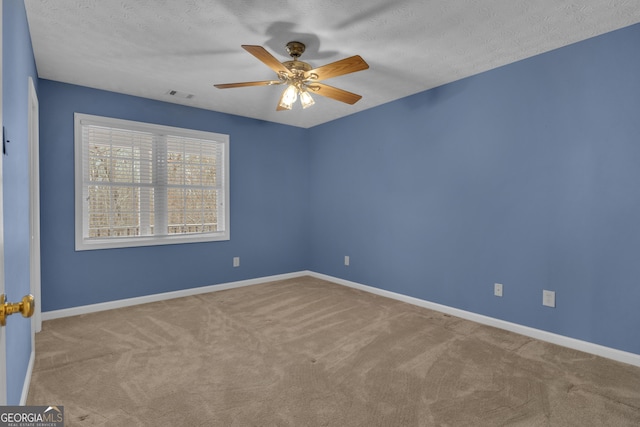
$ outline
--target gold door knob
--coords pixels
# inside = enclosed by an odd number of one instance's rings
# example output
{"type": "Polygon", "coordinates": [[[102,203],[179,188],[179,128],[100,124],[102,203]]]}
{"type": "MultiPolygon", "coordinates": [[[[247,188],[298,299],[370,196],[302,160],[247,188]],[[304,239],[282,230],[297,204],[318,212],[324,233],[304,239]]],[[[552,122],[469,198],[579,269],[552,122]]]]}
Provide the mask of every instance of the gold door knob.
{"type": "Polygon", "coordinates": [[[5,327],[7,316],[19,312],[21,313],[23,317],[27,318],[32,316],[34,312],[35,306],[35,300],[32,294],[27,295],[23,297],[21,302],[17,303],[7,303],[5,294],[0,294],[0,325],[5,327]]]}

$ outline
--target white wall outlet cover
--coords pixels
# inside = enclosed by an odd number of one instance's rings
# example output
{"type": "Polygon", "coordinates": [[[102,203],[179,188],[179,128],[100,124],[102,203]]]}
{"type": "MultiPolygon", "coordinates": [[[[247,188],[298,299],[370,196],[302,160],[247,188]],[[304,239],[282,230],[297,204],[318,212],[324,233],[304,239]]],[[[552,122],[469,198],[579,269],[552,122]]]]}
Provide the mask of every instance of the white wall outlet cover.
{"type": "Polygon", "coordinates": [[[494,295],[497,296],[502,297],[503,295],[503,285],[499,283],[494,283],[494,295]]]}
{"type": "Polygon", "coordinates": [[[240,265],[240,257],[234,257],[233,260],[233,266],[235,267],[239,267],[240,265]]]}
{"type": "Polygon", "coordinates": [[[543,302],[542,302],[544,306],[553,307],[555,307],[555,291],[545,290],[543,290],[543,302]]]}
{"type": "Polygon", "coordinates": [[[349,266],[350,264],[350,258],[349,256],[345,256],[344,259],[344,264],[345,266],[349,266]]]}

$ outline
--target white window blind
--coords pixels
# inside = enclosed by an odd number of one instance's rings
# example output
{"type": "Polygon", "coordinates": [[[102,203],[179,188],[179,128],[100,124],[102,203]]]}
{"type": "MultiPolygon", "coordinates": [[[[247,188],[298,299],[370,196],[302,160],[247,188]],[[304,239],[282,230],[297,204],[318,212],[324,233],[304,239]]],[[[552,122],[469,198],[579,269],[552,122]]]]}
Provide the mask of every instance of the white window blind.
{"type": "Polygon", "coordinates": [[[85,115],[76,113],[76,250],[221,240],[229,240],[228,165],[228,136],[212,133],[85,115]]]}

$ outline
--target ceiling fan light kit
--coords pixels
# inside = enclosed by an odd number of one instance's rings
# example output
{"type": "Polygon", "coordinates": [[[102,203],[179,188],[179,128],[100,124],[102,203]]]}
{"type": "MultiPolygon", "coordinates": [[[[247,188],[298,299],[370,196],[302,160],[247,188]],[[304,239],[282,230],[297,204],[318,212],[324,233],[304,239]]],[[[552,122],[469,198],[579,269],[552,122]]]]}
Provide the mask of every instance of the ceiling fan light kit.
{"type": "Polygon", "coordinates": [[[242,47],[278,74],[278,80],[219,84],[213,85],[220,89],[255,86],[288,85],[281,95],[276,111],[291,110],[299,96],[303,110],[315,104],[310,92],[352,105],[362,98],[362,96],[318,82],[330,78],[368,69],[368,64],[358,55],[343,59],[314,69],[310,64],[298,60],[305,50],[305,46],[302,42],[293,41],[286,44],[286,49],[293,60],[282,63],[261,46],[249,45],[242,45],[242,47]]]}
{"type": "Polygon", "coordinates": [[[298,90],[295,86],[291,85],[284,90],[283,94],[279,103],[279,107],[281,107],[288,110],[292,109],[293,105],[297,99],[297,94],[298,90]]]}
{"type": "Polygon", "coordinates": [[[311,96],[307,91],[304,91],[300,93],[300,99],[303,109],[305,109],[315,104],[315,102],[311,96]]]}

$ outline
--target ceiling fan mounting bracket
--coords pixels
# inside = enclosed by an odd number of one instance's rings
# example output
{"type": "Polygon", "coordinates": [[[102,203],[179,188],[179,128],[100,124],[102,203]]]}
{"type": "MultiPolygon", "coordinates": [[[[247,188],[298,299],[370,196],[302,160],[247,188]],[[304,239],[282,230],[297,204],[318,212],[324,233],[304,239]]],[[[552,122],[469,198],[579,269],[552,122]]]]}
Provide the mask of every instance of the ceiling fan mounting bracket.
{"type": "Polygon", "coordinates": [[[306,47],[303,43],[296,41],[291,41],[286,44],[286,49],[290,56],[296,60],[303,54],[306,48],[306,47]]]}

